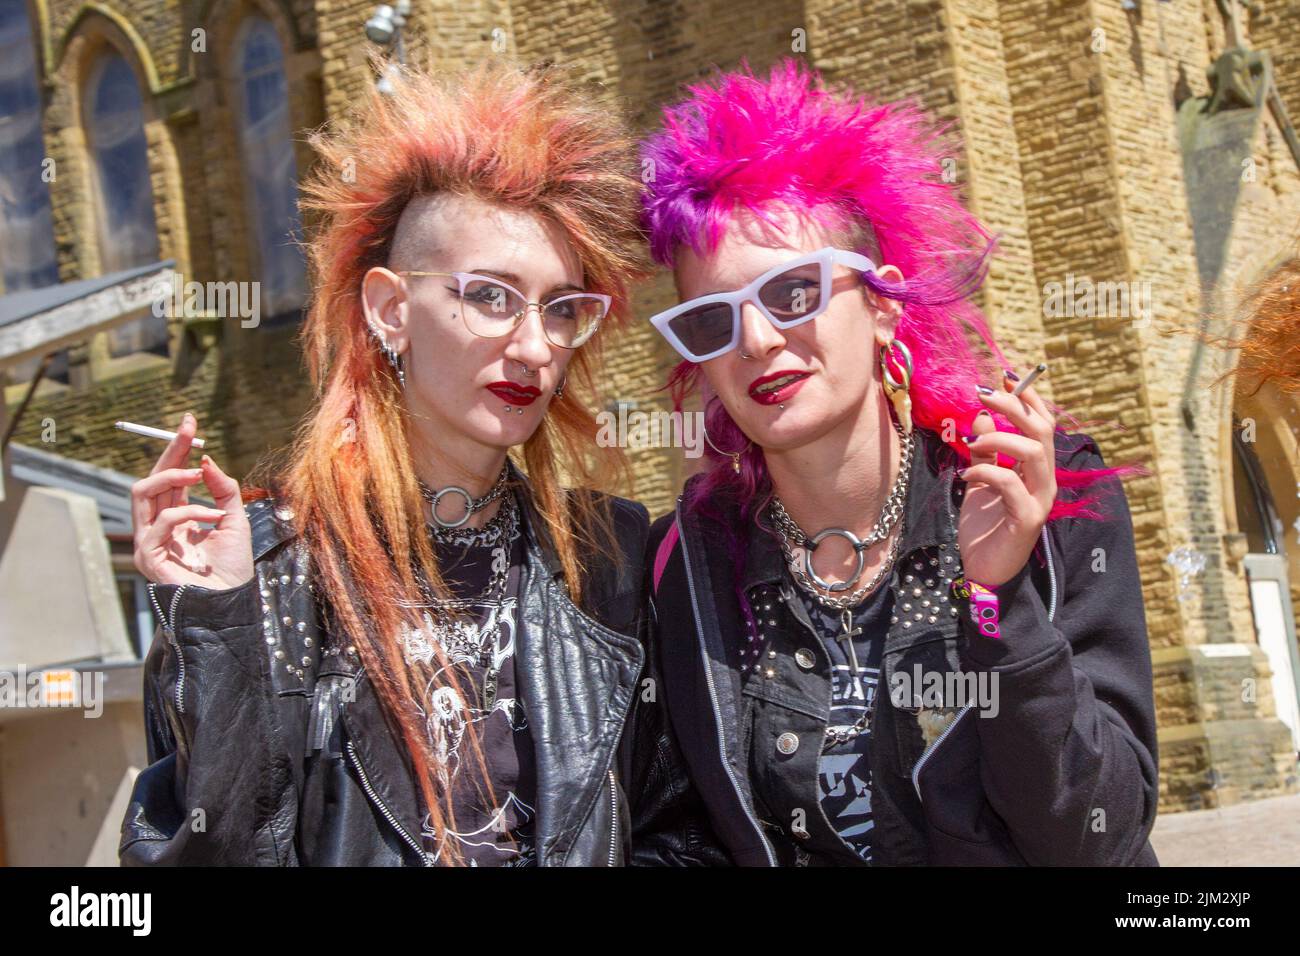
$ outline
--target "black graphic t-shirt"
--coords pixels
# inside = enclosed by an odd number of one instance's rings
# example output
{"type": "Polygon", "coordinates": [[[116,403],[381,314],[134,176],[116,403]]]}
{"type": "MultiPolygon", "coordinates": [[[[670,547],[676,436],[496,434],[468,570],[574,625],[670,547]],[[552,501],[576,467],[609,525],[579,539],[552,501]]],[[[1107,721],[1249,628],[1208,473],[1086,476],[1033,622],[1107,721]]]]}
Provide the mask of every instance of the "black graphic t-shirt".
{"type": "Polygon", "coordinates": [[[883,646],[892,610],[893,596],[890,587],[885,583],[853,610],[853,656],[849,653],[846,640],[835,637],[844,633],[841,611],[825,607],[801,589],[797,589],[831,662],[832,697],[827,746],[818,762],[822,809],[831,825],[864,862],[871,862],[873,818],[871,808],[871,775],[868,747],[870,733],[869,724],[856,736],[841,744],[829,744],[830,736],[836,729],[849,730],[867,711],[877,692],[883,646]],[[857,672],[851,664],[856,656],[857,672]]]}
{"type": "MultiPolygon", "coordinates": [[[[522,535],[517,530],[507,550],[478,541],[470,544],[434,542],[440,570],[451,592],[469,605],[452,611],[458,620],[449,631],[430,610],[425,613],[425,628],[406,637],[407,656],[433,660],[432,639],[443,645],[480,743],[492,793],[483,788],[482,775],[471,753],[463,711],[444,674],[422,703],[432,741],[452,781],[454,822],[446,836],[455,841],[466,864],[476,866],[535,866],[534,833],[536,777],[533,743],[525,710],[516,690],[515,655],[519,622],[518,603],[525,552],[522,535]],[[487,599],[494,565],[508,560],[508,574],[503,597],[487,599]]],[[[426,849],[437,855],[444,843],[433,833],[427,813],[424,832],[426,849]]]]}

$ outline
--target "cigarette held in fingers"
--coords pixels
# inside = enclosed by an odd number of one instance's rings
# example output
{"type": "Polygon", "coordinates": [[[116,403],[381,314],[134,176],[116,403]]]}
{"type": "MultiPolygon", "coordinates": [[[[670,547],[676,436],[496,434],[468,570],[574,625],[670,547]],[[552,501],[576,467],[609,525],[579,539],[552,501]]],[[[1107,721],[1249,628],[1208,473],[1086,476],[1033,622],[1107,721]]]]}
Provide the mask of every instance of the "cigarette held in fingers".
{"type": "MultiPolygon", "coordinates": [[[[117,421],[114,427],[127,432],[166,441],[170,441],[177,437],[177,432],[137,424],[125,421],[117,421]]],[[[191,446],[201,449],[205,447],[205,439],[196,437],[191,440],[191,446]]]]}
{"type": "Polygon", "coordinates": [[[1028,387],[1041,375],[1048,369],[1046,363],[1039,363],[1025,378],[1020,381],[1012,391],[1012,395],[1019,396],[1028,387]]]}

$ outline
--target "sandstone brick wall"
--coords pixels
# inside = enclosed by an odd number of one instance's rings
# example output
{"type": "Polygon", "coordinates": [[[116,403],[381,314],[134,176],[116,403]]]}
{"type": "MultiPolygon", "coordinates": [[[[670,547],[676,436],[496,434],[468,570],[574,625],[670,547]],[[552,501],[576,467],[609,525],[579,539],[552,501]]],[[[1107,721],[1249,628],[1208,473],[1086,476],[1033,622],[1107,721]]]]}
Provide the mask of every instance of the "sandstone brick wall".
{"type": "Polygon", "coordinates": [[[1300,34],[1300,5],[1292,0],[1253,0],[1244,19],[1244,25],[1253,47],[1268,50],[1275,68],[1277,86],[1293,123],[1300,122],[1300,48],[1295,40],[1300,34]]]}

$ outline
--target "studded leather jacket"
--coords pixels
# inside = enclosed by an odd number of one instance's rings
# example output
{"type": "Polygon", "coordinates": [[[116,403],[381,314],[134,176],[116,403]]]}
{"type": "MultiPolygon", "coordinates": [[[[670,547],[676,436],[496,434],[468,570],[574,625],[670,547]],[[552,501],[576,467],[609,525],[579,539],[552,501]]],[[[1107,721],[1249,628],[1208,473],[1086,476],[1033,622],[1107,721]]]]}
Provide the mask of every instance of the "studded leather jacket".
{"type": "MultiPolygon", "coordinates": [[[[1096,507],[1105,520],[1069,518],[1051,522],[1026,567],[999,589],[1001,639],[981,635],[948,585],[961,571],[956,525],[962,498],[955,455],[930,432],[918,430],[898,561],[891,572],[894,617],[884,638],[880,685],[869,728],[873,865],[1159,865],[1147,838],[1157,812],[1158,774],[1151,663],[1129,511],[1122,490],[1102,491],[1096,507]],[[959,696],[949,689],[973,677],[993,693],[959,696]]],[[[658,703],[638,706],[639,735],[657,734],[654,779],[634,790],[633,835],[636,862],[680,865],[720,854],[739,865],[861,864],[822,813],[817,768],[831,708],[830,661],[782,569],[780,546],[763,532],[750,533],[734,504],[714,499],[709,506],[730,524],[746,563],[741,567],[721,525],[683,507],[652,525],[647,565],[660,565],[649,612],[651,660],[658,703]],[[765,603],[767,641],[757,667],[742,668],[740,654],[747,643],[736,587],[765,603]],[[705,846],[702,834],[716,833],[716,846],[705,846]]],[[[1087,435],[1057,436],[1058,461],[1072,470],[1104,467],[1097,445],[1087,435]]]]}
{"type": "MultiPolygon", "coordinates": [[[[420,806],[408,756],[388,729],[380,704],[354,646],[324,625],[310,554],[292,534],[285,511],[271,498],[248,503],[256,576],[244,585],[224,590],[158,585],[153,590],[163,620],[146,659],[144,700],[149,766],[138,775],[123,824],[119,852],[122,865],[232,864],[243,865],[431,865],[421,842],[420,806]]],[[[516,655],[516,681],[535,740],[537,777],[535,840],[539,865],[623,865],[631,831],[616,753],[645,655],[637,636],[642,621],[641,565],[649,518],[641,504],[612,498],[616,528],[628,558],[621,572],[605,561],[590,561],[584,612],[569,599],[558,560],[526,494],[520,494],[526,550],[516,655]]]]}

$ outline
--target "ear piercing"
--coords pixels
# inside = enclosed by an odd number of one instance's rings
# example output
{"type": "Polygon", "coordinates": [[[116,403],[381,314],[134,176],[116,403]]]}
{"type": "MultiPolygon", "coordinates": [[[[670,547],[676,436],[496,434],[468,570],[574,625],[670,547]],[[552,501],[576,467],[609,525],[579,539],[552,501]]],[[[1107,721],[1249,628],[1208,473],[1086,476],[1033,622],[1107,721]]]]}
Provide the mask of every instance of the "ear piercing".
{"type": "Polygon", "coordinates": [[[373,326],[370,330],[370,335],[376,340],[382,353],[398,377],[400,386],[404,391],[405,385],[405,380],[402,356],[388,344],[385,338],[375,331],[373,326]]]}

